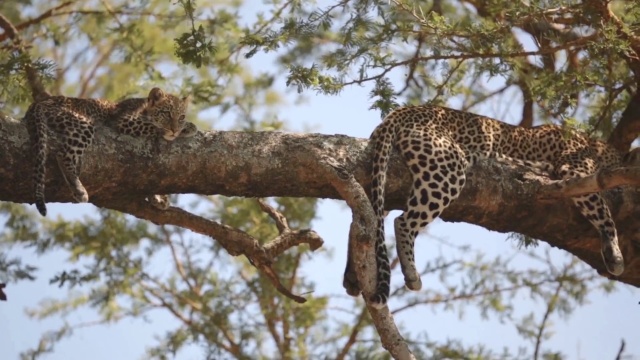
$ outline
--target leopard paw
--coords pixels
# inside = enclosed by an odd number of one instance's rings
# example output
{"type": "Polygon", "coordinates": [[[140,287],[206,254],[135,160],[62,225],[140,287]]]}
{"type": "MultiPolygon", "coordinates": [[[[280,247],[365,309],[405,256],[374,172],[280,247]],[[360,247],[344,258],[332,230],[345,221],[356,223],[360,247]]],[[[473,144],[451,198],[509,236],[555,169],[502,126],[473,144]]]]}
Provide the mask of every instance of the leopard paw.
{"type": "Polygon", "coordinates": [[[78,187],[72,189],[72,192],[74,200],[78,203],[87,203],[89,199],[89,198],[88,194],[86,190],[83,186],[78,184],[78,187]]]}
{"type": "Polygon", "coordinates": [[[195,136],[198,132],[198,129],[196,125],[190,122],[185,122],[184,126],[179,135],[179,137],[184,138],[191,137],[195,136]]]}

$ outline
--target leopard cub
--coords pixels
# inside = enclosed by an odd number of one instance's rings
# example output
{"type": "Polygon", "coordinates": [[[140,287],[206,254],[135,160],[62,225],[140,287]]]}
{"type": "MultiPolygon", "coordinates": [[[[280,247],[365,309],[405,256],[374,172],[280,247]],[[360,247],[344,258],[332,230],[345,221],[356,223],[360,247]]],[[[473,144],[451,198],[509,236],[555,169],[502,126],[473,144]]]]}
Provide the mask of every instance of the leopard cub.
{"type": "Polygon", "coordinates": [[[95,129],[95,124],[100,123],[115,126],[120,133],[139,137],[150,137],[160,133],[167,141],[172,141],[179,137],[187,137],[195,135],[197,129],[195,125],[184,120],[188,104],[188,97],[181,98],[164,92],[158,88],[152,88],[147,98],[130,98],[117,103],[100,99],[89,99],[60,96],[52,96],[31,104],[26,113],[24,118],[30,137],[35,159],[35,166],[33,177],[35,188],[35,201],[37,209],[43,216],[47,214],[44,193],[46,176],[45,172],[47,155],[51,148],[55,152],[57,163],[74,197],[77,202],[88,202],[88,193],[80,181],[79,176],[81,169],[82,156],[93,140],[95,129]]]}
{"type": "Polygon", "coordinates": [[[117,108],[114,115],[106,118],[107,125],[115,127],[119,133],[139,137],[151,137],[158,134],[168,141],[172,141],[179,137],[192,137],[198,132],[197,127],[192,123],[186,121],[186,114],[189,103],[189,96],[181,97],[166,93],[158,88],[153,88],[147,98],[129,98],[117,103],[117,108]]]}

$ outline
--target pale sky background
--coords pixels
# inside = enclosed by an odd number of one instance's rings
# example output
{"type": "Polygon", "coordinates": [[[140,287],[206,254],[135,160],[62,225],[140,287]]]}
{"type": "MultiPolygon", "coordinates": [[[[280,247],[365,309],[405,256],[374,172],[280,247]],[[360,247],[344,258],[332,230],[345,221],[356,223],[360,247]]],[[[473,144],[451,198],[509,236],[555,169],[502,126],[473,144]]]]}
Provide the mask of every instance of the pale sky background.
{"type": "MultiPolygon", "coordinates": [[[[591,294],[587,305],[583,306],[566,318],[552,318],[554,335],[542,348],[561,351],[571,359],[614,359],[622,339],[626,339],[626,353],[629,359],[640,359],[640,336],[637,331],[640,320],[640,290],[620,283],[612,295],[591,294]]],[[[66,255],[60,252],[38,257],[31,250],[14,250],[8,256],[19,254],[25,263],[34,263],[39,266],[38,281],[9,284],[6,290],[10,301],[0,303],[0,360],[17,359],[20,352],[36,345],[42,333],[59,327],[63,322],[59,317],[42,321],[32,320],[25,315],[24,308],[35,308],[39,301],[48,297],[64,297],[68,291],[47,283],[50,277],[65,267],[66,255]]],[[[278,115],[280,119],[285,120],[292,131],[300,132],[310,128],[315,132],[367,138],[380,119],[378,111],[370,111],[369,87],[350,87],[337,96],[316,95],[312,90],[307,92],[308,101],[302,104],[295,104],[295,93],[288,89],[290,105],[282,108],[278,115]]],[[[57,352],[44,358],[57,360],[94,359],[137,359],[144,355],[145,347],[155,344],[154,335],[163,335],[163,329],[172,328],[176,321],[163,312],[155,312],[151,322],[128,319],[114,325],[84,328],[55,346],[57,352]]],[[[461,319],[456,312],[443,312],[440,307],[433,308],[419,307],[396,316],[396,321],[412,333],[426,331],[431,340],[461,339],[466,345],[483,344],[488,348],[499,352],[504,346],[514,349],[521,345],[533,348],[519,337],[513,323],[502,324],[494,315],[484,320],[475,308],[469,307],[461,319]]],[[[343,266],[346,260],[346,245],[351,213],[341,201],[321,200],[312,228],[326,241],[324,246],[332,250],[334,256],[313,255],[303,267],[304,275],[318,283],[314,294],[345,294],[342,285],[343,266]]],[[[485,252],[487,257],[516,253],[514,241],[506,239],[508,235],[489,231],[477,226],[461,223],[447,223],[437,219],[428,229],[429,234],[447,240],[456,245],[468,244],[485,252]]],[[[417,242],[416,260],[419,268],[435,255],[454,251],[429,236],[421,235],[417,242]]],[[[474,109],[479,113],[495,116],[503,114],[502,120],[516,122],[521,108],[519,98],[514,98],[510,104],[492,104],[474,109]]],[[[93,212],[95,208],[91,205],[63,204],[48,204],[52,218],[60,214],[72,218],[93,212]]],[[[540,319],[543,313],[541,306],[524,294],[513,300],[518,313],[523,314],[538,308],[536,319],[540,319]]],[[[227,129],[232,125],[232,121],[215,119],[215,112],[201,114],[201,118],[210,121],[216,129],[227,129]]],[[[90,321],[98,317],[90,311],[82,310],[68,318],[71,323],[90,321]]],[[[272,58],[258,53],[250,62],[257,69],[270,66],[272,58]]],[[[568,261],[566,252],[551,248],[552,255],[561,265],[568,261]]],[[[177,359],[200,359],[199,352],[190,350],[178,353],[177,359]]],[[[387,219],[387,240],[391,241],[392,220],[398,214],[394,211],[387,219]]],[[[424,289],[438,285],[437,278],[422,278],[424,289]]],[[[397,268],[392,274],[394,284],[400,286],[402,279],[401,271],[397,268]]],[[[274,86],[284,90],[286,79],[280,76],[274,86]]],[[[402,300],[391,299],[391,309],[403,306],[402,300]]],[[[254,13],[258,8],[249,3],[246,7],[247,14],[254,13]]],[[[549,246],[542,242],[536,251],[542,254],[549,246]]],[[[339,297],[330,304],[351,304],[339,297]]],[[[529,260],[519,255],[515,261],[521,261],[527,267],[529,260]]]]}

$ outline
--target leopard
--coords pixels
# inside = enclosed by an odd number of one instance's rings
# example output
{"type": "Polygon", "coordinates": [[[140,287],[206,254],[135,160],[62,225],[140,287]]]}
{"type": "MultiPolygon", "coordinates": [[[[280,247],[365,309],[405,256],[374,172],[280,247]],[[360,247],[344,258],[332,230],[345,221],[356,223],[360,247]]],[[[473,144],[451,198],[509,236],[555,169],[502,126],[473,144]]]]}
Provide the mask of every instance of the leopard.
{"type": "MultiPolygon", "coordinates": [[[[490,159],[532,168],[560,183],[569,179],[588,176],[602,169],[623,166],[625,162],[637,156],[637,148],[625,154],[604,141],[594,139],[582,132],[560,125],[548,124],[532,127],[519,127],[488,117],[440,106],[423,104],[402,106],[392,110],[374,130],[369,138],[373,151],[370,199],[375,218],[376,290],[368,299],[373,308],[386,307],[390,290],[390,266],[385,245],[384,219],[386,215],[384,206],[388,164],[394,149],[400,153],[412,176],[412,185],[404,210],[394,221],[397,254],[407,289],[418,291],[423,287],[414,259],[414,243],[418,233],[442,214],[459,196],[466,182],[467,169],[481,160],[490,159]]],[[[601,253],[605,267],[610,274],[618,276],[624,272],[624,260],[619,246],[616,228],[609,209],[602,195],[597,192],[572,198],[574,204],[582,215],[599,232],[601,253]]],[[[351,262],[348,256],[344,285],[350,295],[358,294],[359,288],[351,262]]]]}
{"type": "MultiPolygon", "coordinates": [[[[89,196],[79,177],[81,171],[83,154],[92,143],[96,125],[101,124],[114,128],[121,134],[137,137],[156,137],[160,135],[167,141],[174,141],[177,137],[193,137],[198,131],[196,125],[185,120],[190,96],[181,97],[166,93],[158,87],[153,87],[146,98],[130,98],[115,102],[103,99],[81,98],[62,96],[50,96],[31,103],[23,119],[26,124],[35,160],[33,175],[36,208],[42,216],[46,216],[47,212],[45,199],[46,161],[50,149],[54,151],[57,164],[76,202],[81,203],[88,202],[89,196]]],[[[168,208],[168,195],[156,195],[148,198],[150,204],[158,208],[168,208]]]]}

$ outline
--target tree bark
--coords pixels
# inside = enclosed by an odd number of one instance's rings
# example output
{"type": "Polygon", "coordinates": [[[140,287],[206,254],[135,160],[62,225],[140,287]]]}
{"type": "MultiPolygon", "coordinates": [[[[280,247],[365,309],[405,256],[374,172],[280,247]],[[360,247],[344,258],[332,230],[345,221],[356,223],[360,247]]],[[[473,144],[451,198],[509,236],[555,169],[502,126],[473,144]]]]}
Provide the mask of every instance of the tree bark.
{"type": "Polygon", "coordinates": [[[608,142],[621,151],[627,151],[640,133],[640,79],[638,82],[638,90],[636,90],[629,103],[622,114],[620,120],[611,134],[608,140],[608,142]]]}
{"type": "MultiPolygon", "coordinates": [[[[81,179],[89,193],[91,202],[116,209],[127,198],[137,199],[151,194],[182,193],[251,197],[287,196],[341,199],[325,172],[319,170],[324,157],[332,157],[368,191],[371,153],[366,140],[339,135],[299,134],[272,132],[205,132],[188,139],[179,139],[172,143],[146,141],[117,134],[108,128],[97,128],[95,142],[84,158],[81,179]]],[[[597,232],[575,209],[570,199],[542,199],[539,195],[550,181],[527,172],[525,168],[513,168],[486,160],[470,169],[467,183],[459,199],[442,214],[444,221],[473,223],[494,231],[520,233],[543,241],[576,255],[599,272],[608,277],[600,253],[600,245],[597,232]]],[[[33,203],[32,161],[26,128],[19,122],[12,120],[0,120],[0,201],[33,203]]],[[[616,223],[626,266],[625,272],[615,280],[640,287],[640,227],[636,215],[640,209],[640,195],[635,188],[624,187],[604,191],[616,223]]],[[[389,169],[386,209],[401,209],[411,183],[409,172],[395,154],[389,169]]],[[[46,199],[50,202],[72,202],[72,197],[50,155],[47,171],[46,199]]]]}

